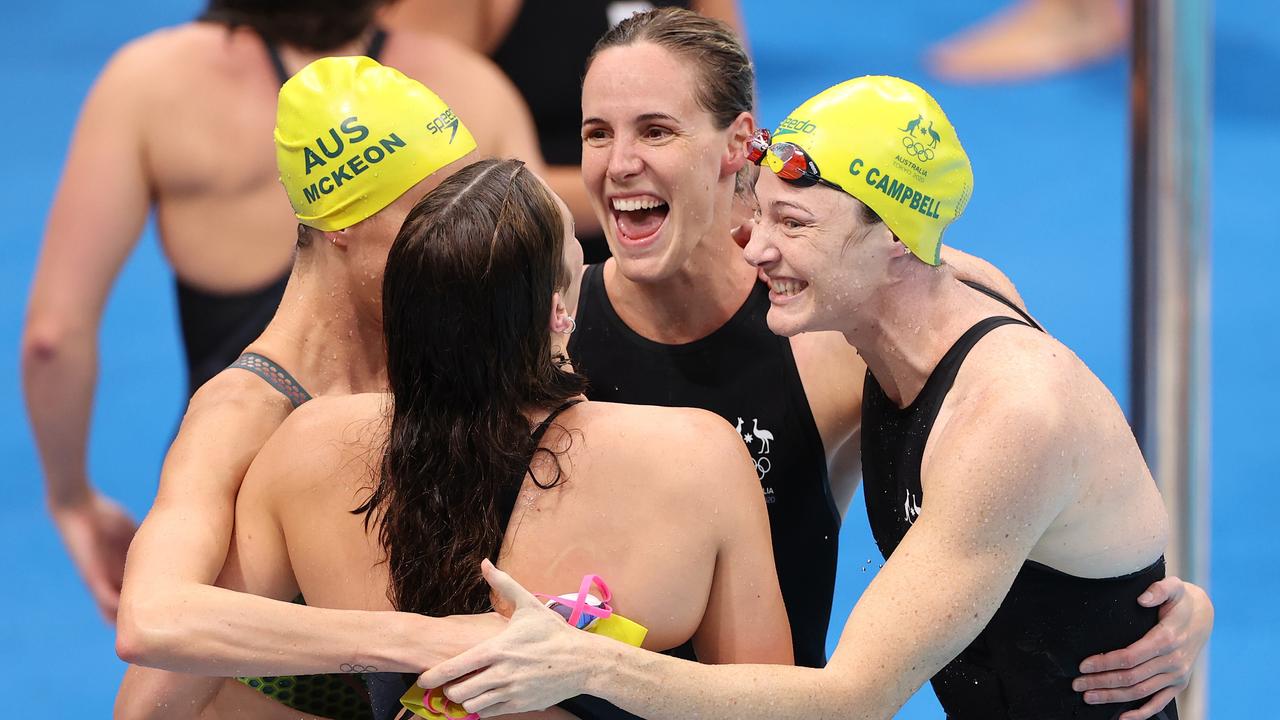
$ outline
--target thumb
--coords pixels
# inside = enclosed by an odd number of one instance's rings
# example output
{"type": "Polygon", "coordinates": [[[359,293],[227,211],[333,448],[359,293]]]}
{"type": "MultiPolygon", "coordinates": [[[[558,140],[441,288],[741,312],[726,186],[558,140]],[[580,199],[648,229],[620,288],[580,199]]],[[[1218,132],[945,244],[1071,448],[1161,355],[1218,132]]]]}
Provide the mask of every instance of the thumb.
{"type": "Polygon", "coordinates": [[[1145,607],[1156,607],[1181,596],[1184,590],[1181,580],[1175,576],[1169,576],[1153,584],[1138,598],[1138,602],[1145,607]]]}
{"type": "Polygon", "coordinates": [[[542,603],[524,588],[508,574],[500,570],[488,559],[484,559],[481,565],[482,575],[498,597],[511,606],[516,610],[531,608],[542,608],[542,603]]]}

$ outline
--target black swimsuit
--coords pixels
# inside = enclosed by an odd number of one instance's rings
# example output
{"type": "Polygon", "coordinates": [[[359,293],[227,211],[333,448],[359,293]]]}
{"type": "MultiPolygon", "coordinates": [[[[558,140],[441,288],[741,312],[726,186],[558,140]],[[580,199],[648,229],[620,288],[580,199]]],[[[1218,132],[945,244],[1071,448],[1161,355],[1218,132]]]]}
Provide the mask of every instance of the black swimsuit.
{"type": "Polygon", "coordinates": [[[582,281],[576,328],[568,347],[575,369],[589,379],[588,396],[594,400],[673,407],[694,407],[714,412],[736,427],[753,460],[769,516],[774,559],[792,633],[795,665],[814,667],[826,665],[825,646],[835,584],[840,516],[831,495],[824,447],[788,340],[769,331],[766,317],[770,306],[766,284],[756,283],[741,307],[725,324],[704,338],[678,346],[655,342],[634,332],[616,312],[606,292],[603,265],[588,266],[582,281]]]}
{"type": "MultiPolygon", "coordinates": [[[[1073,718],[1111,720],[1126,710],[1140,707],[1145,701],[1090,707],[1071,686],[1083,658],[1123,647],[1139,639],[1158,622],[1158,609],[1140,607],[1135,600],[1149,585],[1165,576],[1163,557],[1149,567],[1121,577],[1095,579],[1072,576],[1031,560],[1025,561],[996,613],[974,641],[930,681],[950,720],[1073,718]]],[[[897,407],[868,370],[864,386],[862,452],[866,505],[872,532],[884,557],[890,557],[913,524],[925,502],[921,482],[922,455],[935,420],[967,354],[986,333],[1005,325],[1022,325],[1041,330],[1027,315],[997,294],[976,284],[966,283],[1014,309],[1023,318],[989,317],[970,328],[942,358],[916,399],[905,408],[897,407]]],[[[1177,720],[1177,710],[1172,702],[1155,720],[1177,720]]],[[[946,576],[933,580],[945,585],[946,576]]]]}

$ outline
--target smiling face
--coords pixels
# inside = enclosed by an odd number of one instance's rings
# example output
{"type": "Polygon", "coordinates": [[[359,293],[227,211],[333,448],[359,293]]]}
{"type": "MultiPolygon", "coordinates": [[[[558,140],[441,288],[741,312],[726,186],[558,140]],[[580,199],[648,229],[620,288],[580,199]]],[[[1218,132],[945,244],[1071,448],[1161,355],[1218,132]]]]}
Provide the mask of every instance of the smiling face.
{"type": "Polygon", "coordinates": [[[611,251],[623,275],[633,282],[663,281],[684,266],[700,242],[727,240],[735,171],[743,164],[741,142],[733,138],[751,124],[748,115],[724,129],[715,129],[713,115],[699,106],[695,94],[697,72],[686,59],[658,45],[645,42],[606,49],[597,55],[586,76],[583,89],[583,177],[596,214],[600,218],[611,251]]]}
{"type": "Polygon", "coordinates": [[[761,278],[770,285],[768,323],[773,333],[789,337],[802,332],[833,330],[845,332],[857,327],[875,292],[889,281],[889,263],[905,252],[884,223],[869,224],[862,220],[859,202],[840,191],[820,185],[800,188],[787,183],[768,170],[761,172],[755,188],[761,211],[744,256],[759,269],[761,278]]]}

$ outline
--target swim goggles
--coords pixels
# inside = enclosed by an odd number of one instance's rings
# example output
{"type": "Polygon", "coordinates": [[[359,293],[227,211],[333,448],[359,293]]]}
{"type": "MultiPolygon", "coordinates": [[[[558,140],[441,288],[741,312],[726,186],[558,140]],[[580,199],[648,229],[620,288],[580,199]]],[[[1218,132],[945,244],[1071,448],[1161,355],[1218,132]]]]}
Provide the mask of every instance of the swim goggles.
{"type": "Polygon", "coordinates": [[[817,164],[796,144],[789,142],[771,143],[771,134],[766,128],[760,128],[746,144],[746,158],[757,165],[765,164],[779,177],[790,184],[800,187],[808,187],[818,183],[845,193],[849,194],[842,186],[821,177],[817,164]]]}

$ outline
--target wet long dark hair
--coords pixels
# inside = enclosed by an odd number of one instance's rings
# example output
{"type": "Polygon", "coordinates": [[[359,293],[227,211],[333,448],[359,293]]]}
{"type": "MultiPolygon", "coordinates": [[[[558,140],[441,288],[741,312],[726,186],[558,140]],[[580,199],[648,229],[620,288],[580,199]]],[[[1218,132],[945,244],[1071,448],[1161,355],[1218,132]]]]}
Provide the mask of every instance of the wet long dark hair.
{"type": "Polygon", "coordinates": [[[380,7],[389,4],[389,0],[209,0],[206,9],[198,18],[202,21],[221,23],[233,28],[245,25],[255,30],[269,41],[317,51],[331,50],[356,39],[371,26],[380,7]]]}
{"type": "MultiPolygon", "coordinates": [[[[517,160],[484,160],[465,167],[424,197],[408,215],[390,251],[384,279],[383,314],[392,405],[389,434],[372,496],[358,511],[379,524],[379,539],[388,553],[392,601],[397,609],[435,615],[481,612],[490,608],[488,589],[478,572],[482,558],[495,560],[503,539],[503,490],[523,480],[536,449],[526,411],[550,410],[584,391],[585,381],[553,357],[548,328],[554,292],[570,282],[563,260],[564,227],[559,207],[543,183],[517,160]]],[[[560,460],[552,453],[554,473],[534,480],[546,488],[561,483],[560,460]]]]}

